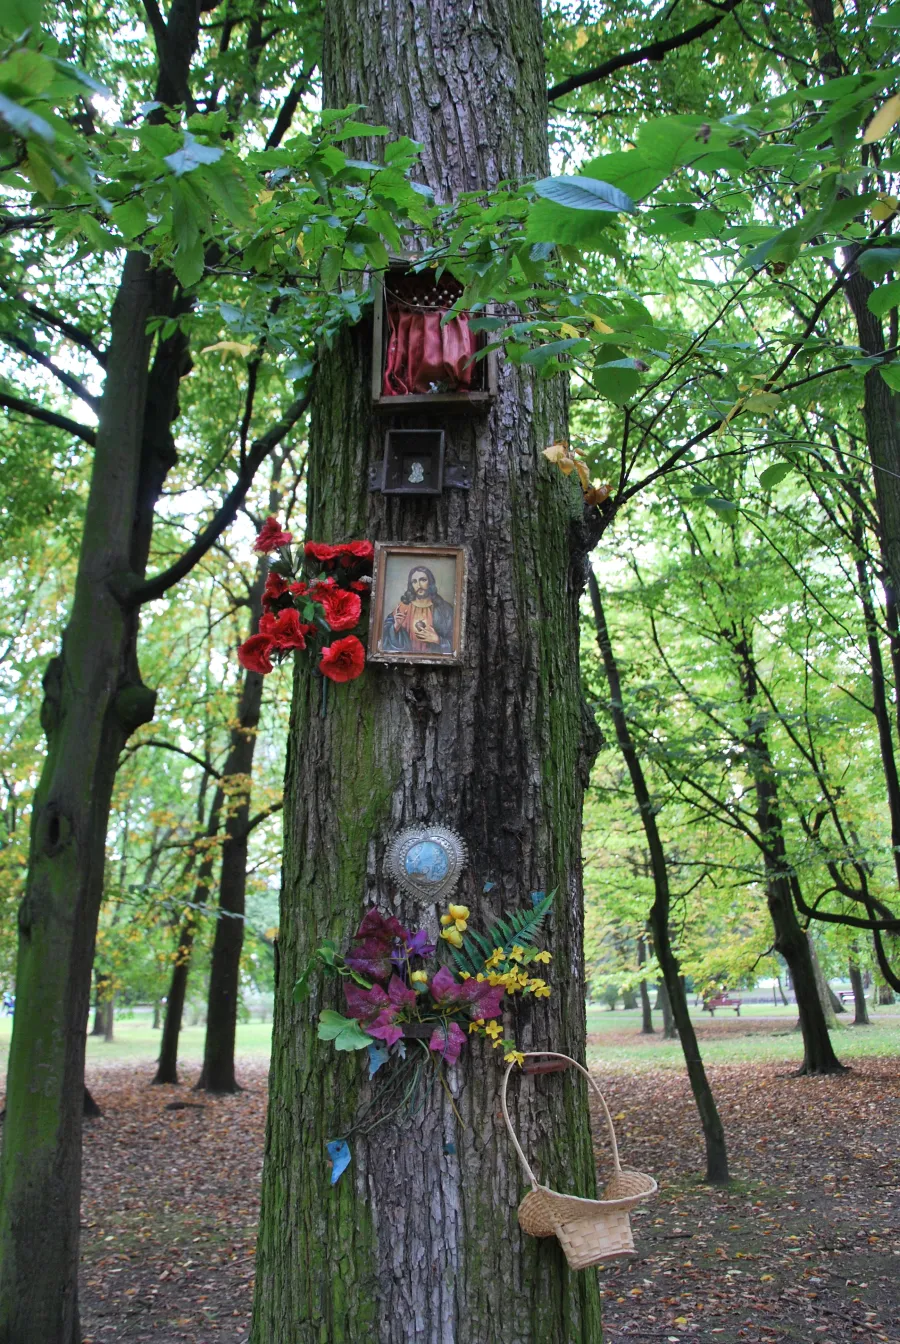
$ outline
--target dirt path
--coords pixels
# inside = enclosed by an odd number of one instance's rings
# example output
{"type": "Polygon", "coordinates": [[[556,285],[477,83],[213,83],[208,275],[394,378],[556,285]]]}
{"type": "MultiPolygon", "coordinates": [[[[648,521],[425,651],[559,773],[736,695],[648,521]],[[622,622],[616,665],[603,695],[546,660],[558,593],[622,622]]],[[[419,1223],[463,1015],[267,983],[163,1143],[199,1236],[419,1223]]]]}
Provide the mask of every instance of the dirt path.
{"type": "MultiPolygon", "coordinates": [[[[686,1082],[673,1070],[597,1071],[616,1120],[624,1161],[657,1176],[661,1194],[633,1219],[639,1258],[600,1270],[606,1300],[604,1342],[688,1340],[722,1344],[900,1342],[900,1058],[862,1060],[847,1076],[822,1080],[793,1078],[783,1066],[729,1065],[711,1071],[730,1141],[735,1185],[726,1192],[713,1192],[698,1184],[702,1147],[686,1082]]],[[[231,1098],[203,1098],[183,1088],[153,1088],[131,1065],[91,1069],[89,1083],[105,1114],[86,1128],[82,1316],[85,1344],[120,1341],[149,1344],[245,1344],[252,1301],[254,1235],[264,1132],[266,1079],[263,1068],[242,1067],[246,1091],[231,1098]],[[202,1104],[200,1109],[167,1110],[172,1102],[202,1104]]],[[[601,1130],[596,1128],[598,1160],[606,1162],[601,1130]]]]}

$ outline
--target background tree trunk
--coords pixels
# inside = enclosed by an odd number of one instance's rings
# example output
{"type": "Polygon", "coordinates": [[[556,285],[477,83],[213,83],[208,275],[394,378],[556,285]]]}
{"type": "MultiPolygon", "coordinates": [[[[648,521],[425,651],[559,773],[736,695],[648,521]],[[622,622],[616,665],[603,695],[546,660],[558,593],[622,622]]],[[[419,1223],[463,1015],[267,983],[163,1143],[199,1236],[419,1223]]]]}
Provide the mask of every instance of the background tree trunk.
{"type": "MultiPolygon", "coordinates": [[[[211,959],[203,1066],[195,1088],[216,1093],[232,1093],[240,1090],[235,1075],[234,1057],[238,1005],[240,998],[240,960],[243,946],[252,772],[264,685],[264,676],[254,672],[245,672],[238,703],[236,727],[232,730],[230,750],[223,772],[223,780],[236,779],[242,782],[241,790],[229,792],[221,857],[218,912],[211,959]]],[[[261,555],[249,596],[250,618],[248,637],[257,633],[262,612],[262,597],[268,571],[268,556],[261,555]]],[[[269,497],[269,514],[275,514],[281,497],[277,488],[283,459],[274,457],[269,497]]]]}
{"type": "Polygon", "coordinates": [[[724,1130],[704,1067],[689,1010],[683,981],[670,937],[669,918],[671,898],[666,858],[653,804],[641,762],[628,724],[617,660],[611,642],[600,590],[594,572],[589,571],[588,582],[599,646],[609,687],[609,704],[618,743],[630,777],[647,844],[655,896],[650,916],[653,945],[663,978],[659,995],[664,991],[681,1043],[692,1091],[703,1131],[706,1149],[706,1177],[712,1183],[726,1183],[728,1179],[728,1161],[724,1130]]]}
{"type": "Polygon", "coordinates": [[[848,963],[848,970],[854,997],[855,1014],[854,1025],[870,1025],[862,973],[852,950],[848,963]]]}
{"type": "MultiPolygon", "coordinates": [[[[488,418],[413,416],[403,423],[444,425],[449,445],[472,469],[471,491],[447,490],[438,500],[394,499],[367,491],[368,468],[383,452],[383,424],[371,413],[369,331],[360,328],[336,341],[316,385],[309,462],[309,535],[326,541],[354,537],[467,545],[470,557],[466,656],[461,669],[369,665],[362,679],[330,690],[326,715],[308,663],[297,661],[286,789],[284,886],[253,1340],[258,1344],[377,1341],[382,1344],[473,1344],[502,1336],[512,1344],[562,1344],[601,1339],[597,1276],[568,1273],[557,1243],[521,1235],[514,1217],[523,1182],[498,1109],[498,1055],[473,1037],[447,1078],[464,1125],[458,1126],[444,1090],[433,1086],[413,1125],[386,1124],[370,1136],[348,1133],[371,1091],[359,1058],[339,1055],[314,1035],[319,1009],[340,1003],[332,983],[316,976],[310,1001],[298,1008],[290,996],[298,972],[323,935],[345,946],[368,902],[437,933],[439,910],[396,894],[381,868],[386,846],[395,829],[415,821],[439,821],[464,835],[471,857],[457,892],[477,926],[528,901],[532,889],[559,890],[543,941],[553,953],[551,998],[508,1010],[506,1027],[522,1049],[557,1049],[583,1059],[585,1030],[580,859],[582,719],[577,651],[577,609],[584,562],[570,558],[570,522],[581,523],[581,495],[540,458],[541,449],[566,433],[565,387],[504,366],[497,403],[488,418]],[[353,1163],[331,1190],[324,1142],[349,1136],[353,1163]]],[[[440,198],[548,170],[540,10],[534,0],[493,0],[477,7],[460,0],[337,0],[326,8],[323,70],[326,106],[364,103],[367,118],[421,141],[424,176],[440,198]]],[[[543,1178],[559,1189],[594,1193],[594,1167],[583,1079],[559,1074],[512,1079],[511,1112],[543,1178]]]]}
{"type": "MultiPolygon", "coordinates": [[[[650,997],[647,983],[645,979],[641,979],[639,987],[640,991],[642,1018],[641,1034],[654,1034],[650,997]]],[[[637,940],[638,954],[638,964],[643,965],[646,960],[646,943],[642,934],[637,940]]]]}
{"type": "Polygon", "coordinates": [[[128,573],[144,573],[148,551],[136,537],[147,508],[151,512],[165,473],[163,454],[175,405],[184,346],[177,336],[171,362],[166,341],[158,347],[155,368],[164,362],[172,373],[168,389],[152,402],[159,425],[153,445],[145,441],[144,408],[150,379],[148,318],[171,310],[172,280],[151,270],[149,258],[130,252],[116,302],[74,600],[60,654],[47,668],[42,721],[49,746],[34,803],[27,889],[20,909],[16,1012],[8,1066],[6,1122],[0,1174],[0,1343],[5,1344],[74,1344],[78,1340],[77,1275],[84,1056],[95,935],[102,893],[108,812],[119,755],[130,734],[152,716],[155,695],[142,685],[134,654],[139,614],[122,602],[117,586],[128,573]]]}
{"type": "MultiPolygon", "coordinates": [[[[197,921],[197,911],[188,909],[181,924],[168,995],[157,1070],[152,1083],[178,1085],[177,1063],[178,1047],[197,921]]],[[[196,906],[207,906],[217,854],[217,847],[214,842],[218,832],[222,807],[224,803],[224,791],[220,784],[215,791],[206,829],[204,849],[194,888],[192,902],[196,906]]]]}

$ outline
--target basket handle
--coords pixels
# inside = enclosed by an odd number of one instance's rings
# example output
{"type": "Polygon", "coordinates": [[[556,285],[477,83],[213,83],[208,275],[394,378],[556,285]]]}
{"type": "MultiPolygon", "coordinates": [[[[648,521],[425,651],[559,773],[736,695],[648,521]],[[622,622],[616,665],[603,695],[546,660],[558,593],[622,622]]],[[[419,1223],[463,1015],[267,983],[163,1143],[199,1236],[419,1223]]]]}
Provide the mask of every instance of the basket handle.
{"type": "MultiPolygon", "coordinates": [[[[585,1077],[599,1099],[605,1119],[609,1138],[614,1169],[617,1175],[621,1170],[615,1132],[611,1116],[604,1097],[599,1087],[588,1071],[574,1059],[566,1055],[556,1052],[542,1051],[544,1052],[525,1052],[524,1058],[550,1058],[565,1061],[580,1071],[585,1077]]],[[[510,1119],[507,1103],[507,1091],[508,1079],[516,1064],[510,1063],[505,1071],[501,1088],[501,1107],[509,1134],[527,1177],[530,1181],[533,1189],[538,1189],[538,1181],[522,1149],[510,1119]]]]}

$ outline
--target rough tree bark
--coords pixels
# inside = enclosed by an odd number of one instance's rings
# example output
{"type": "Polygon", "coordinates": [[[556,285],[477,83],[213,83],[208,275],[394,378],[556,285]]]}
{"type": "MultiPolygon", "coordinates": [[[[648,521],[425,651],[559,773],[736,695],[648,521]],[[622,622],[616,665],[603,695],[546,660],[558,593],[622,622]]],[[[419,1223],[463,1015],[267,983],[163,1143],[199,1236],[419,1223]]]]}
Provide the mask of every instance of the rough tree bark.
{"type": "MultiPolygon", "coordinates": [[[[581,499],[541,458],[541,449],[566,431],[565,389],[504,365],[497,403],[487,418],[420,416],[404,423],[443,425],[450,445],[471,467],[472,488],[428,500],[393,498],[367,492],[368,466],[380,458],[383,430],[369,403],[370,334],[362,327],[335,343],[315,393],[309,464],[309,535],[326,541],[354,537],[467,545],[470,559],[466,655],[461,669],[369,665],[360,681],[330,689],[325,716],[307,662],[297,662],[286,787],[284,884],[254,1325],[255,1344],[307,1344],[312,1341],[438,1344],[564,1344],[601,1339],[597,1276],[569,1274],[555,1239],[539,1241],[521,1235],[514,1216],[523,1183],[498,1110],[499,1060],[484,1042],[468,1047],[447,1080],[464,1123],[458,1127],[445,1092],[434,1086],[414,1123],[351,1136],[352,1165],[332,1190],[325,1158],[325,1140],[345,1136],[372,1090],[361,1064],[315,1039],[317,1012],[340,1002],[330,981],[316,980],[309,1003],[293,1005],[290,991],[298,972],[323,935],[345,944],[369,903],[437,933],[437,908],[397,895],[382,868],[387,841],[400,826],[421,820],[450,825],[465,837],[471,856],[457,892],[477,925],[526,902],[532,888],[559,889],[544,940],[553,954],[551,999],[522,1005],[506,1025],[523,1050],[551,1048],[583,1058],[585,1037],[580,830],[585,757],[577,652],[577,606],[585,570],[570,548],[570,526],[581,524],[581,499]]],[[[366,104],[366,118],[421,142],[423,174],[439,198],[548,171],[540,12],[536,0],[337,0],[326,8],[323,70],[326,105],[366,104]]],[[[510,1089],[513,1115],[543,1177],[557,1188],[593,1194],[594,1170],[585,1093],[579,1079],[517,1076],[510,1089]]]]}
{"type": "Polygon", "coordinates": [[[653,944],[663,977],[663,983],[681,1042],[688,1074],[703,1132],[706,1150],[706,1179],[712,1183],[726,1183],[729,1179],[726,1141],[723,1127],[701,1057],[676,954],[672,945],[669,924],[671,897],[665,851],[656,821],[656,813],[625,711],[618,665],[609,634],[600,589],[595,576],[591,570],[588,581],[598,641],[609,688],[609,704],[618,743],[630,777],[647,844],[654,887],[654,900],[650,915],[653,944]]]}

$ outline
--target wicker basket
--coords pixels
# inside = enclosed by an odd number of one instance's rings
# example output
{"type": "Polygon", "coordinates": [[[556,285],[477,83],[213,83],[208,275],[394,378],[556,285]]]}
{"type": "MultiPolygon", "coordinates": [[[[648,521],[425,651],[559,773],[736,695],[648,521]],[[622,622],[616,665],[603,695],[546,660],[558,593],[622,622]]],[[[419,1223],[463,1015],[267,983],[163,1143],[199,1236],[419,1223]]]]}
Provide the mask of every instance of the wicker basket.
{"type": "Polygon", "coordinates": [[[607,1125],[614,1172],[605,1186],[602,1199],[589,1199],[558,1193],[539,1183],[523,1152],[511,1122],[507,1105],[507,1083],[514,1064],[510,1064],[504,1075],[501,1091],[502,1111],[513,1143],[532,1188],[523,1198],[518,1209],[519,1224],[526,1233],[540,1237],[557,1235],[572,1270],[586,1269],[611,1259],[635,1254],[629,1216],[630,1208],[657,1191],[657,1182],[648,1175],[621,1167],[613,1123],[603,1095],[588,1071],[570,1057],[554,1052],[530,1052],[525,1058],[552,1058],[573,1066],[583,1073],[599,1099],[607,1125]]]}

